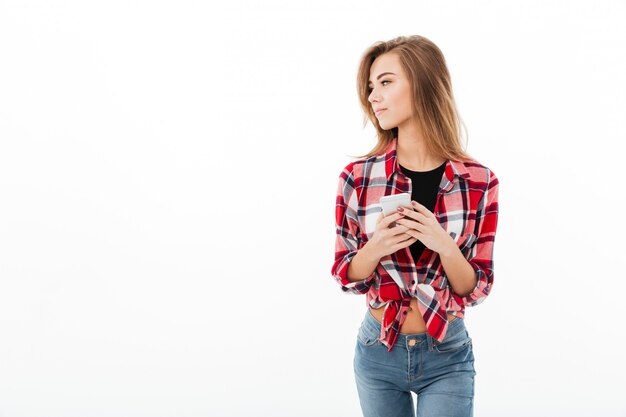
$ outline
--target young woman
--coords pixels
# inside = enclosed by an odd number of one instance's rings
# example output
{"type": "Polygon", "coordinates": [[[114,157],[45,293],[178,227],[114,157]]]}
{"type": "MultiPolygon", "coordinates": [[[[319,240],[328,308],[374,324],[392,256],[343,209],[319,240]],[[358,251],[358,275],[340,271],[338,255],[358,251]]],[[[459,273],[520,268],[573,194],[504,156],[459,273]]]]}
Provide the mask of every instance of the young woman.
{"type": "Polygon", "coordinates": [[[371,152],[348,164],[340,173],[336,204],[336,250],[331,272],[343,291],[354,294],[366,294],[367,310],[356,337],[354,368],[357,391],[364,416],[415,416],[412,392],[417,394],[417,416],[472,416],[475,372],[472,340],[465,326],[464,307],[478,305],[488,296],[493,284],[493,252],[498,212],[498,180],[494,172],[463,151],[460,142],[460,123],[453,96],[450,77],[443,54],[433,42],[421,36],[409,36],[375,43],[362,56],[357,78],[358,93],[363,110],[378,131],[378,143],[371,152]],[[411,195],[411,205],[399,208],[398,212],[384,216],[379,201],[381,197],[405,192],[411,195]]]}

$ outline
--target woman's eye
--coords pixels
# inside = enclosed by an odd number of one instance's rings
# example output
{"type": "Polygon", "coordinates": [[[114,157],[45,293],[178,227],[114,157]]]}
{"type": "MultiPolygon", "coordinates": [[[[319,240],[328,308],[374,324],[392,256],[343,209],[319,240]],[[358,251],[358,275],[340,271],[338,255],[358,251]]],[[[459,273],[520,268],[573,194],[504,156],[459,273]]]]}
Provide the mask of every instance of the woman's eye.
{"type": "MultiPolygon", "coordinates": [[[[384,80],[380,82],[382,83],[381,84],[392,82],[389,80],[384,80]]],[[[367,91],[371,93],[372,89],[373,88],[368,88],[367,91]]]]}

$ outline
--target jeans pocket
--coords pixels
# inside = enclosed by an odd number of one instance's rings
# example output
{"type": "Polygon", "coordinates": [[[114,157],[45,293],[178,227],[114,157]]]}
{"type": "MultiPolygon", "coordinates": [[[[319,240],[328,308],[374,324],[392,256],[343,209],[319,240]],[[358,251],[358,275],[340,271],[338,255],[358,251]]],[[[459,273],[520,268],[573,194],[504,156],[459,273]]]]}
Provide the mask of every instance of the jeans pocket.
{"type": "Polygon", "coordinates": [[[460,351],[467,348],[471,348],[472,340],[468,333],[466,329],[458,332],[457,334],[453,335],[449,338],[445,337],[443,342],[434,341],[434,351],[441,353],[450,353],[460,351]]]}
{"type": "Polygon", "coordinates": [[[363,325],[361,325],[358,331],[357,335],[357,339],[360,344],[365,347],[371,347],[376,345],[380,343],[378,340],[378,336],[375,332],[363,325]]]}

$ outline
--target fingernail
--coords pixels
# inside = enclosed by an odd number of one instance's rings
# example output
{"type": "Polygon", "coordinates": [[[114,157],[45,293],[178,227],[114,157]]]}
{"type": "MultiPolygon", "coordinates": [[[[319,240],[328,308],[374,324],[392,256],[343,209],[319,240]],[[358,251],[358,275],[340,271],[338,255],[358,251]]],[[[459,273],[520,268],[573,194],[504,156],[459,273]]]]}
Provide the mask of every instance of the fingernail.
{"type": "Polygon", "coordinates": [[[403,212],[404,208],[402,207],[398,207],[397,210],[401,212],[403,212]]]}

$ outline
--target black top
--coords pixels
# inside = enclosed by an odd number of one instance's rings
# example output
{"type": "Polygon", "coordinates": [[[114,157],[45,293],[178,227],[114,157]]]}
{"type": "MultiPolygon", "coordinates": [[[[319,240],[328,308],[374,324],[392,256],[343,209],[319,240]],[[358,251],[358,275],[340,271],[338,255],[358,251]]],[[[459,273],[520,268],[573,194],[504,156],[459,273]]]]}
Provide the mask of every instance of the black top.
{"type": "MultiPolygon", "coordinates": [[[[429,171],[412,171],[400,165],[402,172],[411,179],[412,192],[411,193],[411,199],[423,205],[433,213],[440,185],[447,161],[438,167],[429,171]]],[[[425,247],[421,240],[416,240],[409,248],[413,258],[414,262],[420,257],[425,247]]]]}

